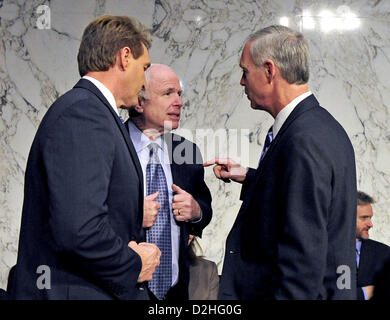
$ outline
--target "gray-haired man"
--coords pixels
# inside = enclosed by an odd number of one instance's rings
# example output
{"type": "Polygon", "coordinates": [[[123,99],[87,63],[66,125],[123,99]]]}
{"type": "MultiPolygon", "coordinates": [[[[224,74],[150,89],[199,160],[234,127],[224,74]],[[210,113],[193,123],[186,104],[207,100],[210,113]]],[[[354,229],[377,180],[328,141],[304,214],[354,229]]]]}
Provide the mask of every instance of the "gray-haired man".
{"type": "Polygon", "coordinates": [[[306,42],[301,34],[283,26],[271,26],[258,31],[249,37],[242,52],[240,63],[243,73],[240,83],[244,88],[253,109],[266,111],[276,120],[269,131],[257,169],[246,169],[228,159],[216,159],[204,165],[216,164],[214,171],[217,178],[228,179],[243,183],[241,194],[242,205],[226,243],[226,250],[219,294],[220,299],[354,299],[356,294],[355,261],[356,179],[354,152],[348,136],[340,125],[318,102],[307,86],[309,75],[309,54],[306,42]]]}

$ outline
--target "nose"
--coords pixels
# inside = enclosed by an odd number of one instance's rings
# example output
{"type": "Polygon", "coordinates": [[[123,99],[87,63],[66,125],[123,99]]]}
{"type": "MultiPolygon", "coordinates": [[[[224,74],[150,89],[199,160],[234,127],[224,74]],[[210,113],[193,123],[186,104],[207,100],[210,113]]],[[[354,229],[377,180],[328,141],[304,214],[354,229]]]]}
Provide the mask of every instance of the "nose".
{"type": "Polygon", "coordinates": [[[371,220],[369,220],[368,225],[369,228],[372,228],[373,226],[373,224],[371,220]]]}
{"type": "Polygon", "coordinates": [[[142,83],[142,90],[145,90],[146,82],[146,78],[145,71],[143,72],[142,83]]]}
{"type": "Polygon", "coordinates": [[[241,86],[245,86],[245,79],[243,74],[240,80],[240,84],[241,86]]]}
{"type": "Polygon", "coordinates": [[[175,106],[179,106],[177,107],[181,108],[183,104],[182,101],[182,100],[180,96],[181,95],[177,95],[177,96],[174,102],[175,106]]]}

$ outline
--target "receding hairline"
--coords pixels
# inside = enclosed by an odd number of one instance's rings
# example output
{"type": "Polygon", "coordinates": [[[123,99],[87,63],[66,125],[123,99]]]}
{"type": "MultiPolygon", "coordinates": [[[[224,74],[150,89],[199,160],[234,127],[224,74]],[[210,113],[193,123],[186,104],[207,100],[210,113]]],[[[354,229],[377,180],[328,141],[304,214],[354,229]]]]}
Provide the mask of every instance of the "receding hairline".
{"type": "Polygon", "coordinates": [[[172,68],[166,65],[162,64],[156,64],[154,63],[150,65],[150,67],[145,71],[146,85],[148,86],[150,82],[154,80],[154,81],[160,76],[167,72],[175,76],[179,81],[179,78],[172,68]]]}

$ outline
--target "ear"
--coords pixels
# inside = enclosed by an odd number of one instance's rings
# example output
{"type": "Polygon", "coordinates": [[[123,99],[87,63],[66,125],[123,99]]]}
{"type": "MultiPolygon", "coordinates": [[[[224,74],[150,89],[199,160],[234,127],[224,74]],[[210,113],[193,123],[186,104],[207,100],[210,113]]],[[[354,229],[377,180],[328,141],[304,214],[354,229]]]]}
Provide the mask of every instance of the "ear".
{"type": "Polygon", "coordinates": [[[132,60],[134,60],[131,50],[129,47],[124,47],[119,50],[118,57],[119,66],[121,70],[126,70],[130,62],[131,64],[132,60]]]}
{"type": "Polygon", "coordinates": [[[134,107],[135,109],[138,113],[142,113],[144,112],[144,108],[146,100],[141,96],[139,96],[139,104],[134,107]]]}
{"type": "Polygon", "coordinates": [[[266,78],[267,78],[269,83],[271,83],[275,77],[276,76],[277,68],[273,60],[267,59],[266,59],[263,64],[265,72],[266,78]]]}

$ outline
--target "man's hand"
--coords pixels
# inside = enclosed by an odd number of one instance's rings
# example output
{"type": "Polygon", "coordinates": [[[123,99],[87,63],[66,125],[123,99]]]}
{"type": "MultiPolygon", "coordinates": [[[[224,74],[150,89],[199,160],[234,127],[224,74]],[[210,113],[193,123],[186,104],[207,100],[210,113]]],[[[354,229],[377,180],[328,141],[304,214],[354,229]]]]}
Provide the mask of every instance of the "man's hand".
{"type": "Polygon", "coordinates": [[[159,196],[159,191],[155,192],[157,193],[151,194],[149,195],[144,198],[144,205],[143,224],[143,228],[148,228],[152,226],[155,221],[157,217],[160,206],[160,202],[154,200],[159,196]]]}
{"type": "Polygon", "coordinates": [[[241,183],[245,180],[246,176],[247,169],[229,158],[215,158],[214,160],[208,161],[203,164],[204,167],[209,167],[207,166],[215,165],[213,169],[215,176],[219,179],[221,179],[226,182],[230,182],[230,179],[241,183]]]}
{"type": "Polygon", "coordinates": [[[174,183],[172,186],[173,191],[177,193],[173,196],[172,207],[174,216],[177,221],[185,221],[185,222],[193,220],[199,219],[201,215],[201,210],[199,205],[196,200],[192,196],[192,195],[187,192],[176,185],[174,183]]]}
{"type": "Polygon", "coordinates": [[[364,287],[366,291],[368,299],[371,299],[373,295],[374,287],[373,285],[369,285],[369,286],[364,287]]]}
{"type": "Polygon", "coordinates": [[[136,252],[140,257],[142,262],[142,266],[141,271],[139,275],[138,282],[150,281],[155,270],[159,266],[160,262],[161,251],[155,244],[142,242],[138,244],[134,241],[132,241],[127,245],[136,252]]]}

